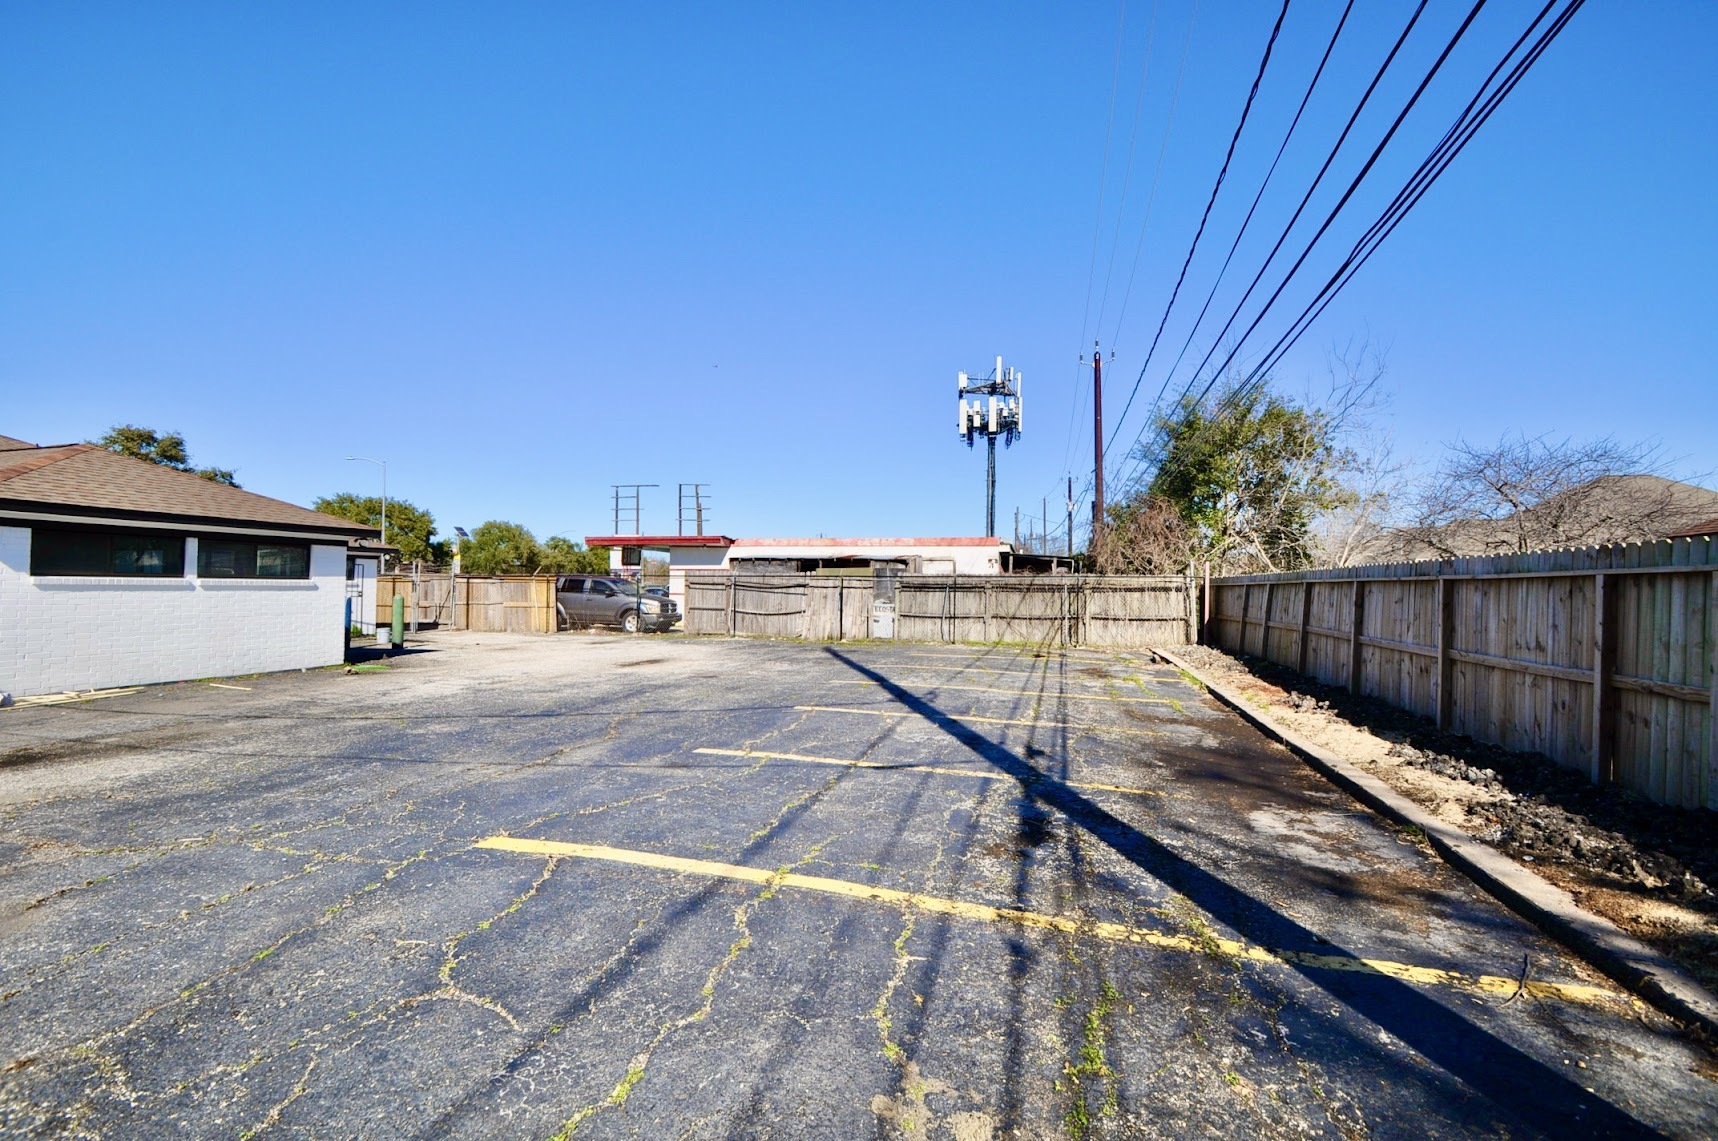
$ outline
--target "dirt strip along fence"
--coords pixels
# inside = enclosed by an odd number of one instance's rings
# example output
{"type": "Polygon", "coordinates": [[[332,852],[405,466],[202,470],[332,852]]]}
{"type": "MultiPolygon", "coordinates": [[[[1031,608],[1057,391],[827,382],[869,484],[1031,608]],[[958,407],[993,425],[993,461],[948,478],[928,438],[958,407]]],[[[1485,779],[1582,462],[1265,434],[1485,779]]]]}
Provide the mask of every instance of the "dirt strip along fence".
{"type": "Polygon", "coordinates": [[[1571,550],[1214,579],[1204,640],[1222,648],[1262,657],[1306,675],[1435,719],[1440,728],[1515,750],[1541,753],[1602,783],[1617,782],[1661,804],[1718,809],[1718,541],[1704,537],[1571,550]]]}
{"type": "Polygon", "coordinates": [[[985,643],[1002,641],[1064,646],[1148,647],[1186,644],[1192,638],[1196,620],[1189,580],[1171,576],[902,576],[879,579],[795,574],[752,576],[687,572],[685,627],[687,633],[838,640],[871,637],[872,603],[894,601],[894,638],[912,641],[985,643]]]}
{"type": "Polygon", "coordinates": [[[446,574],[421,574],[415,586],[411,575],[380,575],[377,580],[377,622],[384,627],[391,621],[392,601],[396,594],[406,599],[406,619],[410,624],[415,610],[418,623],[445,629],[517,633],[554,633],[557,629],[555,575],[453,576],[446,574]]]}

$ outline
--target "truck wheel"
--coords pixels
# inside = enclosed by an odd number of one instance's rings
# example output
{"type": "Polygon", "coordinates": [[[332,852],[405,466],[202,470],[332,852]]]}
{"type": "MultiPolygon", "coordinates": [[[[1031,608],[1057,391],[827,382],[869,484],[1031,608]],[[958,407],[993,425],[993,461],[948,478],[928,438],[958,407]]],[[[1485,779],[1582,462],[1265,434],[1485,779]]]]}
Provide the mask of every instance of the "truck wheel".
{"type": "Polygon", "coordinates": [[[628,634],[638,632],[640,625],[639,616],[637,610],[628,610],[623,613],[621,620],[621,629],[628,634]]]}

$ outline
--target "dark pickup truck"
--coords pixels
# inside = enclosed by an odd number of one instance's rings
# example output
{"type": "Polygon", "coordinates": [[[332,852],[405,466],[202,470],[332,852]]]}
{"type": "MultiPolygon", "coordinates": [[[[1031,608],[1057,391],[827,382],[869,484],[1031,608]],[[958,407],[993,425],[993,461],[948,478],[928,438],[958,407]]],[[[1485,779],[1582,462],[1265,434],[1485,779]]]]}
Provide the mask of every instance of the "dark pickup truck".
{"type": "Polygon", "coordinates": [[[629,634],[640,630],[659,632],[671,629],[681,618],[677,605],[670,599],[646,593],[641,598],[637,584],[618,578],[580,575],[562,577],[557,584],[557,605],[562,621],[567,628],[596,625],[618,626],[629,634]]]}

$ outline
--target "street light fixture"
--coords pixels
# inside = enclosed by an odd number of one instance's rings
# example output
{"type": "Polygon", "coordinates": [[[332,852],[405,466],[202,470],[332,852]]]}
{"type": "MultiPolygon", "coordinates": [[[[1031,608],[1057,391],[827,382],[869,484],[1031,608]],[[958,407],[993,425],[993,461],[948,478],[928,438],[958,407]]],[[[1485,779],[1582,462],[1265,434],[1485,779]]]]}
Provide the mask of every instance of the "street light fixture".
{"type": "Polygon", "coordinates": [[[381,468],[382,476],[381,544],[386,547],[387,537],[387,527],[386,510],[388,502],[386,480],[387,461],[385,460],[354,456],[349,456],[345,458],[349,462],[367,462],[376,464],[381,468]]]}

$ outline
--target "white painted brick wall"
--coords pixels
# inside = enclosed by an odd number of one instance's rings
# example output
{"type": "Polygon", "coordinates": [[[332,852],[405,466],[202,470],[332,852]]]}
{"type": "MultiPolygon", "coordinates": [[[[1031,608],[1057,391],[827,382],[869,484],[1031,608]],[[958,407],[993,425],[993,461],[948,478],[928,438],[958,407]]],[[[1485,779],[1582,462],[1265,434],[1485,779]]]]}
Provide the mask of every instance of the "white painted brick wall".
{"type": "MultiPolygon", "coordinates": [[[[236,580],[30,577],[29,572],[29,528],[0,525],[0,691],[19,696],[316,667],[341,662],[344,653],[345,549],[342,545],[312,545],[309,580],[236,580]]],[[[195,571],[195,540],[189,542],[186,571],[195,571]]]]}

